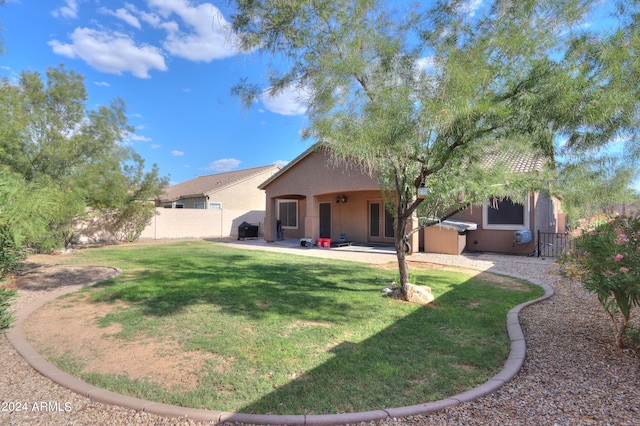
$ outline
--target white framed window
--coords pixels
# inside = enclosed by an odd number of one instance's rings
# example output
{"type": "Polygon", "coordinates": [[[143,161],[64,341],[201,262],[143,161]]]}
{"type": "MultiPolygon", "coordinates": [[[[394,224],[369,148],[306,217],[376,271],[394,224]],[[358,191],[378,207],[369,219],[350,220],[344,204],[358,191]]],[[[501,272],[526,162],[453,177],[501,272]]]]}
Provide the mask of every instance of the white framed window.
{"type": "Polygon", "coordinates": [[[278,200],[278,214],[277,216],[280,221],[283,228],[298,229],[298,200],[278,200]]]}
{"type": "Polygon", "coordinates": [[[163,204],[163,208],[165,208],[169,209],[173,208],[173,204],[171,203],[166,203],[168,204],[163,204]]]}
{"type": "Polygon", "coordinates": [[[209,209],[212,210],[222,210],[222,204],[218,202],[210,202],[209,205],[209,209]]]}
{"type": "Polygon", "coordinates": [[[529,197],[527,196],[523,204],[517,203],[508,198],[500,200],[488,200],[483,203],[483,229],[508,230],[520,230],[529,229],[529,219],[530,215],[529,204],[529,197]]]}
{"type": "Polygon", "coordinates": [[[194,202],[194,209],[205,209],[205,202],[194,202]]]}
{"type": "Polygon", "coordinates": [[[184,203],[175,203],[174,206],[174,208],[179,209],[183,209],[184,207],[184,203]]]}

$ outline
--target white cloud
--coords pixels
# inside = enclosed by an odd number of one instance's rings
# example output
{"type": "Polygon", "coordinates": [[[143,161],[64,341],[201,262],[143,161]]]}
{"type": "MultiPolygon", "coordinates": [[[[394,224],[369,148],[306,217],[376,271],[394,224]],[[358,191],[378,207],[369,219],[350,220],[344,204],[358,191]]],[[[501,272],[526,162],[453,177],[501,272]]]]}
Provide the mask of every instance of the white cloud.
{"type": "Polygon", "coordinates": [[[115,10],[108,9],[104,7],[98,9],[99,13],[110,15],[115,17],[138,29],[141,29],[141,25],[139,21],[135,16],[130,13],[130,11],[124,8],[120,8],[115,10]]]}
{"type": "Polygon", "coordinates": [[[148,142],[152,140],[152,138],[147,137],[140,135],[133,134],[129,134],[129,139],[132,139],[130,140],[135,141],[148,142]]]}
{"type": "Polygon", "coordinates": [[[278,114],[290,116],[297,115],[303,115],[306,111],[305,100],[308,95],[304,89],[288,88],[275,95],[269,93],[270,89],[264,90],[260,97],[261,100],[266,109],[270,111],[278,114]]]}
{"type": "Polygon", "coordinates": [[[154,69],[165,71],[167,67],[163,56],[157,47],[146,45],[136,45],[135,41],[128,36],[118,32],[110,32],[84,28],[76,28],[70,36],[71,44],[63,43],[57,40],[53,40],[48,43],[53,49],[54,53],[71,58],[80,58],[99,71],[120,75],[124,72],[129,72],[137,78],[150,78],[149,70],[154,69]]]}
{"type": "Polygon", "coordinates": [[[290,161],[282,160],[277,160],[272,164],[282,167],[286,166],[289,162],[290,161]]]}
{"type": "Polygon", "coordinates": [[[237,168],[242,161],[235,159],[221,159],[213,162],[208,166],[202,169],[219,172],[227,172],[237,168]]]}
{"type": "Polygon", "coordinates": [[[167,36],[162,46],[173,55],[194,61],[210,62],[215,59],[220,59],[236,55],[241,52],[236,47],[237,43],[232,35],[230,25],[225,19],[219,9],[212,4],[206,3],[194,6],[187,0],[148,0],[149,6],[157,10],[160,16],[166,19],[176,14],[181,20],[182,28],[174,20],[161,23],[156,22],[155,26],[163,28],[167,31],[167,36]]]}
{"type": "Polygon", "coordinates": [[[184,152],[176,150],[172,150],[174,151],[171,151],[171,155],[174,156],[184,156],[184,152]]]}
{"type": "Polygon", "coordinates": [[[483,0],[469,0],[465,2],[459,7],[459,12],[462,14],[467,14],[471,17],[475,16],[476,11],[480,9],[483,5],[483,0]]]}
{"type": "Polygon", "coordinates": [[[60,7],[60,8],[53,11],[52,15],[57,18],[61,17],[66,18],[78,18],[78,7],[77,0],[65,0],[65,6],[60,7]]]}
{"type": "Polygon", "coordinates": [[[108,82],[102,81],[94,81],[94,84],[98,86],[106,87],[110,87],[110,84],[108,82]]]}
{"type": "Polygon", "coordinates": [[[159,149],[161,146],[157,144],[153,144],[149,147],[151,147],[151,149],[159,149]]]}

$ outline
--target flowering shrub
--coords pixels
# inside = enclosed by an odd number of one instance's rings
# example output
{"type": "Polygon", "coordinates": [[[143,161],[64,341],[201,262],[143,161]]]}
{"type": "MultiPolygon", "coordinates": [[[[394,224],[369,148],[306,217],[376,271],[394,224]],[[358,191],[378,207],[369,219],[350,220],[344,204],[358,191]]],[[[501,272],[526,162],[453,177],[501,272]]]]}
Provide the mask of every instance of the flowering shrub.
{"type": "Polygon", "coordinates": [[[612,219],[600,219],[589,223],[583,222],[578,230],[574,234],[575,247],[560,260],[564,265],[564,275],[573,278],[579,278],[588,291],[595,293],[613,323],[615,332],[615,345],[619,348],[623,348],[623,336],[628,325],[632,308],[640,305],[640,217],[619,216],[612,219]]]}
{"type": "Polygon", "coordinates": [[[11,303],[12,299],[16,298],[17,292],[17,287],[13,284],[9,285],[5,283],[0,283],[0,331],[7,329],[11,324],[14,320],[13,314],[9,310],[11,303]]]}

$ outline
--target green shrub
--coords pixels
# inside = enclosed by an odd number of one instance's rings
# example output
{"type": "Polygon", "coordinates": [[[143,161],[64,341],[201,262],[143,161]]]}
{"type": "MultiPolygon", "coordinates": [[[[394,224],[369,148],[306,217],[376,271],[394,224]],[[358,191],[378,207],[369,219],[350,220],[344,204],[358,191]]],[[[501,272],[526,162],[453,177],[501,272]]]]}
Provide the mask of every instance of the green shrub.
{"type": "Polygon", "coordinates": [[[0,283],[0,331],[7,329],[15,319],[13,315],[9,310],[11,305],[11,301],[17,296],[17,289],[14,284],[10,285],[5,283],[0,283]]]}
{"type": "Polygon", "coordinates": [[[561,260],[564,265],[564,276],[580,279],[587,290],[596,294],[599,300],[612,322],[615,330],[615,345],[619,348],[623,348],[623,338],[629,322],[632,308],[640,305],[640,217],[619,216],[608,220],[599,220],[588,223],[583,221],[575,236],[575,248],[564,256],[561,260]]]}
{"type": "Polygon", "coordinates": [[[15,238],[6,227],[0,226],[0,277],[3,277],[16,271],[27,255],[27,251],[15,238]]]}

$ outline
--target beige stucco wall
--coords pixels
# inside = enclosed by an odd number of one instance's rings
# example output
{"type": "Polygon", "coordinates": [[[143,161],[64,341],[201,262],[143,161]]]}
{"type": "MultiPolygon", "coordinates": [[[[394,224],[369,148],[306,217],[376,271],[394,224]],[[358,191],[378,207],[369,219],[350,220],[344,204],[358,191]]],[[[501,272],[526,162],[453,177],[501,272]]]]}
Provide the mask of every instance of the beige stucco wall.
{"type": "Polygon", "coordinates": [[[88,213],[88,217],[74,221],[73,226],[74,232],[76,235],[75,242],[82,244],[86,244],[113,241],[117,241],[118,239],[114,232],[112,227],[104,217],[103,217],[90,211],[88,213]]]}
{"type": "Polygon", "coordinates": [[[245,221],[253,225],[259,225],[261,233],[263,228],[264,210],[255,210],[251,211],[226,209],[220,210],[185,209],[171,209],[157,208],[157,215],[153,217],[150,223],[141,235],[140,239],[165,239],[188,238],[222,238],[232,236],[237,236],[238,226],[245,221]]]}
{"type": "MultiPolygon", "coordinates": [[[[150,220],[148,226],[143,230],[140,239],[168,239],[191,238],[216,238],[237,237],[239,225],[244,222],[259,226],[260,234],[262,235],[265,214],[264,210],[236,210],[228,209],[218,210],[186,209],[174,209],[156,208],[156,215],[150,220]]],[[[117,241],[118,237],[112,230],[107,220],[97,217],[93,217],[77,221],[74,225],[74,230],[77,236],[76,242],[82,244],[112,241],[117,241]]]]}
{"type": "MultiPolygon", "coordinates": [[[[376,178],[365,173],[355,166],[333,165],[324,151],[320,150],[309,154],[266,186],[266,195],[265,240],[276,241],[277,199],[298,200],[298,227],[294,229],[283,229],[284,239],[312,238],[315,242],[319,238],[320,228],[319,211],[321,203],[331,203],[331,240],[336,241],[345,233],[347,240],[355,242],[376,242],[393,243],[393,238],[379,238],[373,239],[369,237],[368,209],[371,202],[383,202],[376,178]],[[347,202],[336,202],[336,198],[346,196],[347,202]]],[[[418,248],[418,232],[412,236],[412,247],[418,248]]]]}
{"type": "Polygon", "coordinates": [[[208,202],[216,202],[222,204],[222,209],[243,210],[249,211],[254,210],[265,210],[265,199],[264,192],[257,187],[273,174],[273,171],[269,171],[243,181],[219,191],[210,194],[208,202]]]}
{"type": "Polygon", "coordinates": [[[453,218],[477,223],[478,227],[476,231],[467,231],[466,250],[519,254],[526,255],[532,253],[536,250],[536,243],[537,231],[546,232],[564,232],[564,216],[561,211],[561,206],[559,200],[548,197],[541,193],[531,193],[529,197],[529,229],[532,234],[532,242],[525,244],[513,244],[515,230],[483,229],[483,205],[477,205],[457,214],[453,218]]]}

